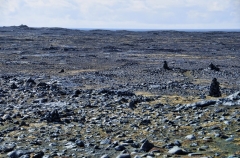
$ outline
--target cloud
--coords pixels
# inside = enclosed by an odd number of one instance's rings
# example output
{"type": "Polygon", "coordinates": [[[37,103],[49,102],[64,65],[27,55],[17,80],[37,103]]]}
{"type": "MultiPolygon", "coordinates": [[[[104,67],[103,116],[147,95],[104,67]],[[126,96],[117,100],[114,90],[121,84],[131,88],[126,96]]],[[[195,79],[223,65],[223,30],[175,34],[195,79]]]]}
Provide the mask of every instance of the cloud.
{"type": "Polygon", "coordinates": [[[240,28],[240,0],[203,0],[199,1],[193,0],[119,0],[0,0],[0,26],[26,24],[30,26],[39,27],[43,26],[50,27],[58,26],[59,27],[84,28],[88,27],[91,28],[175,28],[179,27],[184,28],[190,28],[194,27],[205,28],[240,28]]]}

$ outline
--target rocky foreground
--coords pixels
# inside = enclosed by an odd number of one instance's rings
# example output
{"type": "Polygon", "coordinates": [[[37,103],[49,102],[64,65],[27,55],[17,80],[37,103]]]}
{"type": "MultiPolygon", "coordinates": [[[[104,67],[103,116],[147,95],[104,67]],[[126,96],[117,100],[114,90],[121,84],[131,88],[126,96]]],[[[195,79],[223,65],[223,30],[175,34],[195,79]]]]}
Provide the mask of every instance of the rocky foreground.
{"type": "Polygon", "coordinates": [[[240,96],[239,67],[240,33],[225,33],[221,32],[203,33],[163,32],[138,32],[118,31],[114,32],[101,30],[85,31],[43,28],[39,29],[22,26],[18,27],[6,27],[0,28],[0,64],[1,68],[0,83],[0,157],[21,158],[84,157],[109,158],[116,157],[120,158],[157,157],[225,157],[234,158],[240,157],[240,96]],[[215,97],[211,97],[210,85],[213,78],[217,78],[220,83],[220,90],[215,97]]]}
{"type": "Polygon", "coordinates": [[[199,102],[186,104],[180,104],[173,106],[167,104],[155,103],[161,96],[154,96],[146,97],[140,95],[136,95],[131,91],[124,89],[102,89],[74,90],[68,89],[62,86],[61,82],[54,80],[48,82],[44,82],[39,78],[9,77],[5,76],[1,78],[1,84],[3,88],[1,91],[1,130],[1,143],[0,150],[3,157],[63,157],[119,157],[123,158],[130,157],[158,157],[176,155],[203,156],[224,156],[234,154],[239,158],[240,132],[240,112],[239,108],[240,104],[240,92],[221,99],[203,100],[199,102]]]}

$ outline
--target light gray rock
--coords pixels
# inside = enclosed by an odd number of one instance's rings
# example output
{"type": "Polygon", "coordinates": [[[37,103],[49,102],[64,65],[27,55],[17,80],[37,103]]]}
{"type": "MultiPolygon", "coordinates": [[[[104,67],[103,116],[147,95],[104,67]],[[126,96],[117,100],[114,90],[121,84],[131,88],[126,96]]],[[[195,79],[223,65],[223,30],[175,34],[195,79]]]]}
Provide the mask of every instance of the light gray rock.
{"type": "Polygon", "coordinates": [[[240,100],[240,91],[239,91],[235,93],[231,95],[230,95],[227,97],[226,98],[233,101],[236,100],[240,100]]]}
{"type": "Polygon", "coordinates": [[[203,154],[199,153],[189,153],[188,156],[190,157],[201,156],[203,154]]]}
{"type": "Polygon", "coordinates": [[[102,158],[109,158],[111,157],[107,154],[106,154],[102,156],[100,157],[102,158]]]}
{"type": "Polygon", "coordinates": [[[183,155],[188,154],[188,152],[181,148],[177,146],[175,146],[169,150],[168,153],[171,154],[176,154],[183,155]]]}
{"type": "Polygon", "coordinates": [[[31,153],[27,150],[15,150],[13,151],[8,153],[7,155],[11,158],[18,158],[22,156],[23,155],[29,154],[31,153]]]}
{"type": "Polygon", "coordinates": [[[131,158],[130,154],[121,154],[116,157],[117,158],[131,158]]]}
{"type": "Polygon", "coordinates": [[[225,141],[230,142],[231,142],[235,139],[232,137],[225,139],[225,141]]]}
{"type": "Polygon", "coordinates": [[[77,147],[77,145],[76,144],[72,142],[69,142],[65,144],[65,147],[68,149],[72,149],[77,147]]]}
{"type": "Polygon", "coordinates": [[[103,140],[99,143],[102,145],[111,144],[111,140],[107,138],[103,140]]]}
{"type": "Polygon", "coordinates": [[[220,105],[229,106],[236,106],[240,105],[240,91],[237,92],[224,98],[218,100],[218,104],[220,105]]]}
{"type": "Polygon", "coordinates": [[[190,140],[196,140],[196,138],[192,133],[191,135],[187,135],[185,138],[185,139],[190,140]]]}

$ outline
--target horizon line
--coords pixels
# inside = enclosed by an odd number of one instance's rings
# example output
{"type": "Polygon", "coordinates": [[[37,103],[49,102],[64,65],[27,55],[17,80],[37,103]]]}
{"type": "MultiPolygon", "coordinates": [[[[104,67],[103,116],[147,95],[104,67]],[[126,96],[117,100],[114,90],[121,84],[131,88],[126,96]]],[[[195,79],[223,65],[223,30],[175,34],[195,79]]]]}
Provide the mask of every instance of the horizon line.
{"type": "Polygon", "coordinates": [[[52,27],[40,26],[34,27],[26,25],[21,24],[21,25],[4,26],[0,26],[1,27],[20,27],[37,28],[58,28],[76,30],[103,30],[116,31],[120,31],[124,30],[129,31],[185,31],[189,30],[208,31],[235,31],[239,32],[240,30],[240,28],[111,28],[91,27],[93,28],[89,27],[90,28],[82,27],[83,28],[79,27],[62,27],[56,26],[52,27]]]}

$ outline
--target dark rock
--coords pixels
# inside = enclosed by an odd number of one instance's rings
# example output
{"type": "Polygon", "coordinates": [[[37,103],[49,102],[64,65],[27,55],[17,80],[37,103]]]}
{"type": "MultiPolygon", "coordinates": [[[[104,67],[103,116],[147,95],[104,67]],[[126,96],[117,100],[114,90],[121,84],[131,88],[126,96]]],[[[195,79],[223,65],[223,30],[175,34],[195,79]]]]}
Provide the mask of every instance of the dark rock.
{"type": "Polygon", "coordinates": [[[66,123],[71,123],[71,119],[67,118],[63,118],[62,121],[66,123]]]}
{"type": "Polygon", "coordinates": [[[121,90],[117,90],[115,93],[119,96],[132,96],[136,95],[132,92],[128,90],[123,89],[121,90]]]}
{"type": "Polygon", "coordinates": [[[43,143],[39,140],[34,140],[30,142],[30,144],[37,145],[41,145],[43,143]]]}
{"type": "Polygon", "coordinates": [[[209,96],[216,97],[220,97],[221,95],[219,83],[215,77],[212,81],[211,85],[210,86],[209,96]]]}
{"type": "Polygon", "coordinates": [[[213,64],[212,63],[209,65],[209,69],[212,70],[216,71],[220,71],[220,69],[213,64]]]}
{"type": "Polygon", "coordinates": [[[44,156],[44,152],[42,151],[38,151],[40,152],[34,153],[32,154],[31,158],[42,158],[44,156]]]}
{"type": "Polygon", "coordinates": [[[142,150],[146,152],[150,151],[154,146],[155,145],[151,143],[147,140],[141,145],[140,150],[142,150]]]}
{"type": "Polygon", "coordinates": [[[135,109],[136,107],[137,101],[135,100],[131,100],[129,103],[128,107],[132,109],[135,109]]]}
{"type": "Polygon", "coordinates": [[[127,139],[129,140],[125,140],[124,143],[133,143],[135,142],[131,139],[127,139]]]}
{"type": "Polygon", "coordinates": [[[114,141],[112,144],[113,147],[115,147],[119,144],[118,141],[114,141]]]}
{"type": "Polygon", "coordinates": [[[228,139],[229,137],[229,136],[222,134],[220,134],[219,137],[223,139],[228,139]]]}
{"type": "Polygon", "coordinates": [[[156,109],[161,107],[164,106],[163,104],[159,103],[160,104],[155,104],[154,107],[156,109]]]}
{"type": "Polygon", "coordinates": [[[163,148],[168,149],[170,149],[174,147],[175,146],[174,143],[169,143],[171,144],[167,144],[163,146],[163,148]]]}
{"type": "Polygon", "coordinates": [[[84,147],[85,146],[83,141],[81,140],[77,140],[75,141],[76,145],[78,145],[80,147],[84,147]]]}
{"type": "Polygon", "coordinates": [[[0,138],[0,143],[4,141],[4,138],[0,138]]]}
{"type": "Polygon", "coordinates": [[[47,83],[43,82],[41,82],[37,84],[37,87],[42,90],[45,90],[49,88],[50,87],[47,83]]]}
{"type": "Polygon", "coordinates": [[[14,83],[13,82],[10,86],[11,89],[17,89],[19,87],[14,83]]]}
{"type": "Polygon", "coordinates": [[[60,116],[57,110],[56,109],[51,112],[49,112],[45,115],[45,119],[49,122],[60,122],[61,121],[60,116]]]}
{"type": "Polygon", "coordinates": [[[118,151],[122,151],[126,149],[123,145],[119,145],[115,147],[115,150],[118,151]]]}
{"type": "Polygon", "coordinates": [[[31,83],[36,84],[36,83],[32,78],[28,78],[26,81],[26,83],[31,83]]]}
{"type": "Polygon", "coordinates": [[[28,78],[25,83],[26,86],[31,87],[36,85],[36,83],[32,78],[28,78]]]}
{"type": "Polygon", "coordinates": [[[101,149],[98,145],[94,145],[94,149],[101,149]]]}
{"type": "Polygon", "coordinates": [[[79,95],[80,93],[81,95],[81,91],[79,90],[75,90],[73,96],[71,97],[78,97],[79,95]]]}
{"type": "Polygon", "coordinates": [[[28,125],[25,121],[21,121],[19,124],[19,126],[28,126],[28,125]]]}
{"type": "Polygon", "coordinates": [[[48,85],[44,82],[41,82],[36,85],[39,87],[46,87],[48,85]]]}
{"type": "Polygon", "coordinates": [[[105,88],[101,88],[103,89],[98,90],[98,94],[103,94],[114,95],[116,93],[113,91],[105,88]]]}
{"type": "Polygon", "coordinates": [[[43,98],[34,100],[33,101],[32,103],[45,103],[49,100],[46,98],[43,98]]]}
{"type": "Polygon", "coordinates": [[[75,142],[77,139],[73,137],[74,138],[69,138],[68,141],[75,142]]]}
{"type": "Polygon", "coordinates": [[[140,123],[140,125],[146,125],[151,124],[151,120],[147,119],[143,119],[140,123]]]}
{"type": "Polygon", "coordinates": [[[64,71],[64,69],[62,69],[58,72],[61,73],[65,72],[64,71]]]}
{"type": "Polygon", "coordinates": [[[140,146],[140,144],[135,142],[136,143],[132,143],[131,146],[134,148],[139,148],[140,146]]]}
{"type": "Polygon", "coordinates": [[[218,130],[222,129],[218,126],[213,126],[209,128],[212,130],[218,130]]]}

